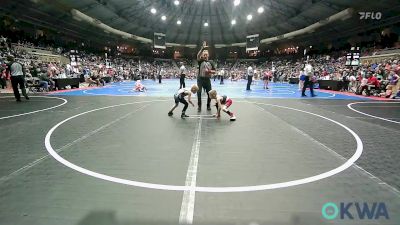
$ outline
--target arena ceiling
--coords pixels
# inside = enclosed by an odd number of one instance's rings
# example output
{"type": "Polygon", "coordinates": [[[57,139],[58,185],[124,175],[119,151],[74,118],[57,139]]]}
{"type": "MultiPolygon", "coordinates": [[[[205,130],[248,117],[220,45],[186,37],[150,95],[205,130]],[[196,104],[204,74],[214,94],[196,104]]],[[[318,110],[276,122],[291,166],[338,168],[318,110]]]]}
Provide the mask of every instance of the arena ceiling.
{"type": "Polygon", "coordinates": [[[179,0],[180,4],[175,6],[174,0],[102,0],[98,1],[88,0],[64,0],[64,2],[90,16],[98,19],[109,26],[140,36],[152,39],[154,32],[166,33],[167,42],[186,44],[198,44],[203,40],[207,40],[212,43],[233,43],[244,42],[246,35],[259,33],[263,37],[275,36],[299,29],[316,22],[349,7],[349,1],[332,0],[328,1],[317,1],[303,0],[241,0],[239,5],[234,6],[234,0],[179,0]],[[257,13],[258,7],[263,7],[264,13],[257,13]],[[251,21],[246,20],[248,15],[252,15],[251,21]],[[156,10],[155,14],[150,13],[152,8],[156,10]],[[230,24],[233,20],[237,21],[235,25],[230,24]],[[165,21],[161,19],[163,15],[167,17],[165,21]],[[203,26],[207,21],[209,27],[203,26]],[[179,19],[181,24],[176,24],[179,19]]]}
{"type": "MultiPolygon", "coordinates": [[[[69,29],[71,33],[76,33],[94,36],[103,36],[107,34],[97,28],[76,20],[71,15],[71,9],[75,9],[111,27],[131,34],[153,40],[153,32],[165,33],[167,42],[174,43],[199,45],[203,39],[213,44],[228,44],[244,42],[246,35],[255,34],[260,34],[261,39],[280,35],[298,30],[325,19],[348,8],[356,9],[351,20],[339,21],[319,30],[325,31],[324,38],[330,38],[334,35],[351,29],[361,31],[368,25],[359,19],[358,10],[382,12],[384,17],[397,18],[400,13],[398,0],[367,1],[363,0],[241,0],[239,4],[235,5],[233,0],[180,0],[178,5],[174,4],[176,0],[30,0],[7,0],[0,6],[8,13],[13,14],[17,17],[30,17],[56,27],[64,24],[60,29],[69,29]],[[262,14],[258,12],[260,7],[264,10],[262,14]],[[252,19],[248,20],[248,15],[252,15],[252,19]],[[232,25],[232,20],[235,20],[236,24],[232,25]],[[161,20],[164,15],[166,20],[161,20]],[[179,19],[180,24],[176,24],[179,19]]],[[[319,32],[309,35],[311,38],[322,38],[319,32]]],[[[371,21],[371,24],[379,25],[380,21],[371,21]]]]}

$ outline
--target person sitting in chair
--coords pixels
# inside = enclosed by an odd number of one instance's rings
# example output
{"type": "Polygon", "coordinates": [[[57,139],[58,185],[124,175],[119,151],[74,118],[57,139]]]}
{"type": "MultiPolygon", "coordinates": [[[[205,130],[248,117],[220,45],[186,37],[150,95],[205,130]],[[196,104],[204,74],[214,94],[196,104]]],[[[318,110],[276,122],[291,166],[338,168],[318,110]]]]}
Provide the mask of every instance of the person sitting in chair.
{"type": "Polygon", "coordinates": [[[386,88],[386,97],[389,98],[389,97],[393,99],[394,99],[399,91],[400,87],[400,76],[395,73],[392,71],[389,76],[389,84],[386,88]]]}
{"type": "Polygon", "coordinates": [[[377,89],[379,87],[379,83],[378,79],[374,76],[372,72],[369,75],[368,79],[366,84],[361,86],[361,88],[360,93],[362,93],[365,89],[366,91],[366,95],[369,96],[372,89],[377,89]]]}

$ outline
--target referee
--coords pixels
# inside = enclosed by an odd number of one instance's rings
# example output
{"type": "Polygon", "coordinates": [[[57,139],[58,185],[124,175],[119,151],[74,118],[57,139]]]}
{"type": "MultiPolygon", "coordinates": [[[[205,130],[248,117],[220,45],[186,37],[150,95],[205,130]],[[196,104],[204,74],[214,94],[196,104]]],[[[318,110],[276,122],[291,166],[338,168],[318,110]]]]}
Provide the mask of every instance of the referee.
{"type": "Polygon", "coordinates": [[[185,83],[186,69],[182,61],[182,64],[179,70],[180,72],[180,88],[178,89],[185,88],[185,83]]]}
{"type": "Polygon", "coordinates": [[[199,67],[199,70],[197,80],[198,90],[197,94],[198,98],[198,112],[202,111],[201,110],[202,101],[201,97],[203,87],[204,88],[207,94],[207,110],[211,110],[210,104],[211,100],[208,93],[211,89],[211,82],[210,78],[215,72],[215,68],[214,64],[210,61],[209,60],[209,54],[207,49],[206,51],[206,42],[204,41],[202,46],[200,50],[197,55],[197,59],[199,67]]]}
{"type": "Polygon", "coordinates": [[[250,87],[253,79],[254,71],[253,67],[250,65],[247,69],[247,85],[246,89],[247,91],[251,91],[250,87]]]}
{"type": "Polygon", "coordinates": [[[314,93],[313,88],[314,82],[313,84],[312,78],[314,71],[312,65],[309,63],[308,62],[305,66],[304,70],[305,76],[304,85],[302,89],[302,97],[307,97],[307,94],[306,96],[305,92],[308,85],[310,90],[311,96],[311,97],[315,97],[316,95],[314,93]]]}
{"type": "Polygon", "coordinates": [[[25,78],[25,72],[24,68],[22,64],[18,62],[16,62],[13,56],[8,56],[7,58],[9,62],[7,69],[11,76],[11,81],[14,94],[15,97],[17,102],[21,102],[21,97],[18,89],[18,85],[22,92],[22,93],[27,100],[29,100],[29,98],[26,92],[25,85],[25,81],[24,76],[25,78]]]}

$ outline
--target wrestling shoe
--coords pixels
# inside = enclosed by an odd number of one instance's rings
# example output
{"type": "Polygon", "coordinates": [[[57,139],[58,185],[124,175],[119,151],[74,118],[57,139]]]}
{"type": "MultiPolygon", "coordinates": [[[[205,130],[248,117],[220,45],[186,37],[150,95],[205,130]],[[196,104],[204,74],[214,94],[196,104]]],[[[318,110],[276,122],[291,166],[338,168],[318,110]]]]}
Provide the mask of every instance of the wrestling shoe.
{"type": "Polygon", "coordinates": [[[181,119],[182,117],[183,119],[189,117],[189,116],[184,113],[182,113],[181,115],[181,119]]]}
{"type": "Polygon", "coordinates": [[[236,116],[234,115],[233,114],[230,118],[230,121],[235,121],[236,120],[236,116]]]}
{"type": "Polygon", "coordinates": [[[168,112],[168,116],[172,116],[173,114],[173,112],[168,112]]]}

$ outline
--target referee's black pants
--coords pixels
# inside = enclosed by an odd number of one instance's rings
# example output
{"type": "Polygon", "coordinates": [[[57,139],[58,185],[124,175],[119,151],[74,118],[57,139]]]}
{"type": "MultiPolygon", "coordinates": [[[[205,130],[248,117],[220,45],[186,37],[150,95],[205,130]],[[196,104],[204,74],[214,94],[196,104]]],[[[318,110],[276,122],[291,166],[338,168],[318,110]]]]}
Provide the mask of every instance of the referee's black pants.
{"type": "Polygon", "coordinates": [[[185,88],[185,74],[181,74],[180,77],[180,88],[178,89],[185,88]]]}
{"type": "Polygon", "coordinates": [[[15,98],[18,100],[20,100],[21,97],[18,88],[18,84],[25,98],[28,98],[25,87],[25,80],[23,76],[21,75],[17,76],[11,76],[11,82],[15,98]]]}
{"type": "Polygon", "coordinates": [[[210,78],[204,77],[198,77],[197,79],[198,93],[197,91],[198,103],[198,107],[201,108],[202,102],[201,96],[203,87],[206,91],[207,95],[207,108],[211,108],[210,107],[211,100],[208,93],[211,89],[211,82],[210,78]]]}
{"type": "Polygon", "coordinates": [[[0,78],[0,84],[2,89],[5,89],[6,87],[6,78],[0,78]]]}
{"type": "Polygon", "coordinates": [[[245,89],[249,91],[250,89],[250,88],[252,81],[253,76],[248,76],[247,88],[245,89]]]}
{"type": "Polygon", "coordinates": [[[308,85],[310,89],[311,96],[314,96],[313,87],[313,83],[314,82],[310,81],[310,77],[309,76],[305,76],[305,79],[302,91],[302,96],[306,95],[305,94],[305,92],[308,85]]]}

